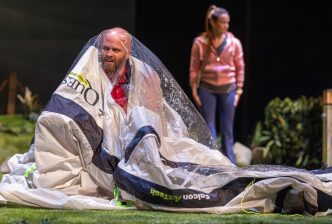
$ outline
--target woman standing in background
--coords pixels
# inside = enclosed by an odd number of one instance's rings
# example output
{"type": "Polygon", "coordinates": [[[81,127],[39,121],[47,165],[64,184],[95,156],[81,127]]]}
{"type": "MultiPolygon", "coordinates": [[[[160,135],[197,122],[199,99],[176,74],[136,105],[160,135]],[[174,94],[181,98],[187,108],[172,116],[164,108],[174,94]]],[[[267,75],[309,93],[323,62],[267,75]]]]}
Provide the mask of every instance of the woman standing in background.
{"type": "Polygon", "coordinates": [[[230,20],[230,16],[227,10],[211,4],[207,12],[205,22],[205,32],[195,38],[192,47],[190,65],[190,83],[193,99],[196,105],[201,108],[202,114],[214,138],[217,142],[216,117],[216,112],[218,112],[220,120],[220,126],[222,141],[222,149],[224,154],[229,158],[232,163],[236,163],[233,147],[234,142],[233,127],[235,113],[235,109],[238,103],[243,90],[244,80],[244,63],[242,46],[241,41],[228,31],[230,20]]]}

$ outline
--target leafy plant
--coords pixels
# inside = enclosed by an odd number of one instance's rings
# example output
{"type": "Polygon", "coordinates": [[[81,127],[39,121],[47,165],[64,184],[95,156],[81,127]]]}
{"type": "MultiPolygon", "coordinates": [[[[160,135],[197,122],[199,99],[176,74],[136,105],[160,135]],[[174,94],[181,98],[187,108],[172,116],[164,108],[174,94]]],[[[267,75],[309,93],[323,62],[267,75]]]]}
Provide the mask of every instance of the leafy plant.
{"type": "Polygon", "coordinates": [[[307,168],[316,167],[320,164],[322,148],[322,119],[321,121],[322,108],[321,97],[307,97],[303,96],[296,100],[275,98],[269,102],[265,109],[264,120],[257,123],[253,134],[251,148],[259,147],[263,147],[263,157],[265,158],[271,154],[271,163],[301,167],[307,168]]]}
{"type": "Polygon", "coordinates": [[[31,120],[36,120],[42,109],[42,105],[39,100],[38,95],[34,94],[34,96],[28,87],[25,87],[25,89],[24,96],[23,96],[19,94],[17,96],[21,103],[23,104],[25,115],[27,117],[31,120]]]}

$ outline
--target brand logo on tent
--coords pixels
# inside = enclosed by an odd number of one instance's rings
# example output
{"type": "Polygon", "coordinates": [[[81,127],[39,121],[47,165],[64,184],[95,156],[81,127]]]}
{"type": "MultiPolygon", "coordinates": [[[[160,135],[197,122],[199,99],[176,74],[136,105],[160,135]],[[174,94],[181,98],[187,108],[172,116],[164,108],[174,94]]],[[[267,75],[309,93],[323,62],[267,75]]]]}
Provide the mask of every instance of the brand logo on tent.
{"type": "Polygon", "coordinates": [[[150,194],[155,197],[159,197],[163,199],[164,200],[168,201],[172,201],[179,202],[181,200],[181,196],[177,195],[173,195],[162,192],[157,190],[153,188],[151,188],[150,193],[150,194]]]}
{"type": "Polygon", "coordinates": [[[207,194],[186,194],[188,195],[183,195],[183,200],[199,200],[204,199],[209,200],[210,198],[211,197],[207,194]]]}
{"type": "Polygon", "coordinates": [[[151,187],[150,194],[155,197],[159,197],[163,199],[164,200],[168,201],[172,201],[179,202],[181,199],[186,200],[204,200],[202,199],[209,200],[210,198],[211,197],[207,194],[199,193],[201,194],[193,194],[177,195],[173,195],[162,192],[157,190],[151,187]]]}
{"type": "Polygon", "coordinates": [[[63,80],[62,84],[65,84],[69,87],[74,89],[78,92],[83,95],[84,98],[87,103],[93,106],[97,104],[99,100],[99,96],[98,92],[93,89],[92,88],[88,80],[84,78],[85,77],[81,74],[70,72],[67,77],[63,80]]]}

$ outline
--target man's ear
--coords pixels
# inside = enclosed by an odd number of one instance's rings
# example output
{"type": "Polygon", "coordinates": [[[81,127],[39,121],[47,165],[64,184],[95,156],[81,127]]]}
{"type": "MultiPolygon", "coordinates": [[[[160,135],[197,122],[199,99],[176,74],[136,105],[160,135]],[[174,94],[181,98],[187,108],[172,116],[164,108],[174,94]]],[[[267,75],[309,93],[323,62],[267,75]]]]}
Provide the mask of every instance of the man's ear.
{"type": "Polygon", "coordinates": [[[126,59],[130,59],[129,58],[132,54],[131,55],[132,52],[131,51],[127,51],[126,55],[126,59]]]}

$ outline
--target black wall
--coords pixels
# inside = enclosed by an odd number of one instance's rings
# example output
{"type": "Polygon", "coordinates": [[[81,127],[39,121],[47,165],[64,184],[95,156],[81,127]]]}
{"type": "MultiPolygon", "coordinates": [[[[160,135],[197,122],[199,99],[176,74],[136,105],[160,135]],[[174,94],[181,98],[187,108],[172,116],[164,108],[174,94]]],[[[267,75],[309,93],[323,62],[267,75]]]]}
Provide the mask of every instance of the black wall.
{"type": "MultiPolygon", "coordinates": [[[[2,0],[0,4],[0,82],[5,79],[8,73],[14,71],[18,73],[19,80],[40,96],[44,104],[62,79],[87,40],[101,31],[114,26],[121,26],[133,33],[136,37],[159,57],[189,96],[188,74],[190,51],[193,38],[203,31],[205,12],[210,4],[222,6],[229,10],[231,17],[230,29],[242,42],[244,48],[246,67],[246,77],[244,93],[237,111],[235,131],[236,139],[246,144],[257,120],[262,119],[264,107],[274,97],[290,97],[294,99],[302,95],[311,96],[321,95],[324,89],[331,88],[332,82],[331,44],[332,34],[332,2],[327,0],[306,1],[302,0],[287,0],[269,1],[263,0],[183,1],[170,0],[166,1],[138,0],[97,0],[93,1],[83,0],[52,0],[48,1],[36,0],[12,0],[8,1],[2,0]]],[[[0,114],[5,112],[5,92],[0,92],[0,114]]]]}

